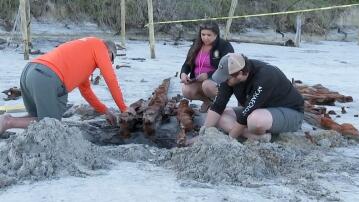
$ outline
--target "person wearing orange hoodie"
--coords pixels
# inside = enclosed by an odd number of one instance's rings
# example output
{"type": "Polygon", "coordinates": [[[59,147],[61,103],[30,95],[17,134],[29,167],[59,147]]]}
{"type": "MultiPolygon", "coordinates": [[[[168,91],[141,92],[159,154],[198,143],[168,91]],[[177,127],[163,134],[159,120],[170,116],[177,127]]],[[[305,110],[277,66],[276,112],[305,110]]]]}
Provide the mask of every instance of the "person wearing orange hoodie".
{"type": "Polygon", "coordinates": [[[107,85],[116,104],[122,113],[128,110],[124,101],[121,89],[112,66],[112,64],[116,56],[116,46],[114,42],[94,37],[88,37],[67,42],[59,46],[53,50],[43,55],[36,58],[29,62],[23,70],[20,80],[20,85],[22,93],[24,105],[29,115],[25,117],[13,117],[8,114],[0,116],[0,135],[6,130],[12,128],[26,128],[31,122],[40,120],[46,117],[54,118],[60,120],[66,108],[68,93],[78,87],[81,94],[90,105],[98,112],[105,115],[111,125],[116,125],[116,118],[112,112],[96,97],[90,86],[89,78],[95,69],[99,69],[107,85]]]}

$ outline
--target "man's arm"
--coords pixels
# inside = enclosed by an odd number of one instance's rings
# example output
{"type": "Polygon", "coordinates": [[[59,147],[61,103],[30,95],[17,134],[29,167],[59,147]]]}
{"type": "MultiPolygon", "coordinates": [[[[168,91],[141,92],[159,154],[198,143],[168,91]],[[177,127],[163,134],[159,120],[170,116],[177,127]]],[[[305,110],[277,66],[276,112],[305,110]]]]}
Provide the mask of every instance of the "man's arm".
{"type": "Polygon", "coordinates": [[[224,82],[220,84],[218,88],[218,92],[210,109],[220,115],[222,114],[225,109],[228,102],[233,93],[233,88],[229,86],[226,82],[224,82]]]}
{"type": "Polygon", "coordinates": [[[219,120],[221,115],[214,111],[210,110],[209,109],[204,123],[205,128],[206,127],[215,127],[217,124],[219,120]]]}
{"type": "Polygon", "coordinates": [[[102,114],[106,113],[107,109],[107,107],[101,102],[100,101],[97,97],[93,92],[90,86],[90,82],[88,79],[86,82],[82,83],[79,87],[80,92],[81,94],[84,98],[91,106],[95,108],[96,111],[102,114]]]}
{"type": "Polygon", "coordinates": [[[220,84],[218,88],[218,93],[215,99],[213,104],[207,114],[207,116],[204,125],[206,127],[215,127],[217,124],[230,98],[233,93],[233,89],[230,86],[229,87],[225,81],[224,83],[220,84]]]}
{"type": "Polygon", "coordinates": [[[238,119],[239,124],[243,125],[247,125],[247,119],[250,114],[256,109],[262,108],[265,104],[271,95],[274,87],[267,82],[259,82],[261,83],[254,84],[250,93],[249,97],[246,101],[243,110],[240,114],[239,118],[238,119]]]}
{"type": "Polygon", "coordinates": [[[113,98],[116,104],[123,113],[127,110],[127,107],[124,101],[122,92],[120,87],[118,83],[118,81],[114,71],[112,67],[112,64],[105,44],[100,44],[95,51],[95,57],[96,63],[100,70],[108,87],[113,98]]]}

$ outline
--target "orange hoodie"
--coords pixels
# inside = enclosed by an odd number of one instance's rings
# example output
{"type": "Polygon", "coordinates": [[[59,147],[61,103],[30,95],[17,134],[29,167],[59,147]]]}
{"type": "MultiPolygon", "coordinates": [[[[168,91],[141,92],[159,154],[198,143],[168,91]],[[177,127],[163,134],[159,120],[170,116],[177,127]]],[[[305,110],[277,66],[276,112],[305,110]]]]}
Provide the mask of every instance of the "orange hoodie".
{"type": "Polygon", "coordinates": [[[107,107],[102,103],[99,100],[93,92],[90,86],[89,78],[95,69],[95,68],[99,68],[115,102],[121,111],[124,112],[128,109],[124,102],[122,93],[112,66],[108,50],[105,44],[101,39],[93,37],[88,37],[64,43],[52,51],[51,51],[31,61],[45,65],[51,69],[57,74],[64,84],[68,92],[71,92],[74,88],[78,87],[82,95],[95,110],[101,113],[106,113],[107,107]]]}

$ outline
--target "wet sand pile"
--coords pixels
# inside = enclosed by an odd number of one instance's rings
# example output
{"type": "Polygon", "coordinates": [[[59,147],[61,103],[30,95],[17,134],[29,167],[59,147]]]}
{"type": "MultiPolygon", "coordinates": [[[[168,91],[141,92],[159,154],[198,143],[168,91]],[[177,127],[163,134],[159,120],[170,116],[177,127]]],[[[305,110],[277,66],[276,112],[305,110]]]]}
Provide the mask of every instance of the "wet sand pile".
{"type": "Polygon", "coordinates": [[[36,180],[47,179],[56,176],[64,176],[68,175],[77,176],[84,176],[91,170],[103,168],[108,168],[109,162],[100,147],[95,146],[84,139],[80,130],[74,127],[67,127],[60,122],[54,119],[48,119],[46,118],[38,123],[30,125],[28,129],[21,133],[12,136],[0,144],[0,188],[24,180],[36,180]]]}

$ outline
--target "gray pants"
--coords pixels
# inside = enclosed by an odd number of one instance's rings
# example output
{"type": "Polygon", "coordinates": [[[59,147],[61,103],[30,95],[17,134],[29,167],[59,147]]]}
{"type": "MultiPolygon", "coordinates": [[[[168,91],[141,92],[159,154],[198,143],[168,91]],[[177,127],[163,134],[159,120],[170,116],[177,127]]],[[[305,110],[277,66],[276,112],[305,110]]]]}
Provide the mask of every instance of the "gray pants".
{"type": "Polygon", "coordinates": [[[36,117],[40,120],[46,117],[55,118],[61,120],[62,116],[65,111],[67,102],[68,94],[66,89],[62,82],[56,74],[49,68],[41,64],[35,63],[28,63],[25,67],[22,73],[20,80],[20,85],[22,93],[23,101],[26,109],[30,116],[36,117]]]}
{"type": "MultiPolygon", "coordinates": [[[[271,113],[273,120],[272,126],[270,130],[267,132],[273,133],[294,132],[300,129],[304,118],[304,113],[289,108],[281,107],[274,107],[272,108],[264,108],[266,109],[271,113]]],[[[238,107],[233,108],[238,120],[239,115],[243,109],[244,108],[238,107]]]]}

